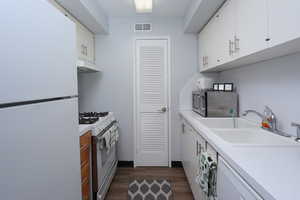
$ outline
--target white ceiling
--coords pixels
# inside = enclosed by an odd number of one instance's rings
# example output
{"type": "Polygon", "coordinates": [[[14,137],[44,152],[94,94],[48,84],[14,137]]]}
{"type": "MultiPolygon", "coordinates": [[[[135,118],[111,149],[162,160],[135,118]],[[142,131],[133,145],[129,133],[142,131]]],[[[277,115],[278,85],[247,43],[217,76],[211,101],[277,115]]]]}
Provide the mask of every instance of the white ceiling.
{"type": "MultiPolygon", "coordinates": [[[[185,16],[187,10],[190,4],[193,0],[153,0],[153,12],[150,14],[141,14],[143,15],[147,15],[157,17],[181,17],[185,16]]],[[[139,15],[135,12],[134,0],[97,0],[106,13],[109,17],[130,17],[139,15]]]]}

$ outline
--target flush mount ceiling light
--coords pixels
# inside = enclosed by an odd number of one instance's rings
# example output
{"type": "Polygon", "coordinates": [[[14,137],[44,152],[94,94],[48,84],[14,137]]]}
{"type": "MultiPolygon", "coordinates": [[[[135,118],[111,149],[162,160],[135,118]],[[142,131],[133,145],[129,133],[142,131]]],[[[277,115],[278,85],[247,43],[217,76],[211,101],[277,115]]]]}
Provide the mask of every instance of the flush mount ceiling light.
{"type": "Polygon", "coordinates": [[[152,12],[153,4],[153,0],[134,0],[136,9],[137,14],[138,13],[150,13],[152,12]]]}

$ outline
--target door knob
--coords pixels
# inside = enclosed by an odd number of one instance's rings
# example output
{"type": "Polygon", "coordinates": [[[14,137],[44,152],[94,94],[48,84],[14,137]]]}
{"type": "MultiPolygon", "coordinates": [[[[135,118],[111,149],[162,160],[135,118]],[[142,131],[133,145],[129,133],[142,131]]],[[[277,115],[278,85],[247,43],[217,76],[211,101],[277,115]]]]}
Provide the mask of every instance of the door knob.
{"type": "Polygon", "coordinates": [[[167,109],[166,107],[163,107],[158,111],[164,113],[168,110],[167,109]]]}

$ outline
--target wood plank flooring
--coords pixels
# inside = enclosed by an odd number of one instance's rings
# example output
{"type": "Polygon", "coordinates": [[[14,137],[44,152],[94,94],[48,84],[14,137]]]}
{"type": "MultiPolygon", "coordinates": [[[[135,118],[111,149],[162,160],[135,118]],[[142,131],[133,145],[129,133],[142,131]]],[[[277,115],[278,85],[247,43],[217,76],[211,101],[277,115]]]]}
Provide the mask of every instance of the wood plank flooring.
{"type": "Polygon", "coordinates": [[[190,187],[186,178],[183,168],[170,168],[148,167],[144,167],[142,168],[118,168],[116,174],[115,178],[114,178],[107,195],[106,200],[127,200],[127,195],[128,185],[131,180],[136,179],[148,178],[149,179],[167,179],[171,181],[173,194],[174,194],[174,200],[194,200],[191,192],[190,187]]]}

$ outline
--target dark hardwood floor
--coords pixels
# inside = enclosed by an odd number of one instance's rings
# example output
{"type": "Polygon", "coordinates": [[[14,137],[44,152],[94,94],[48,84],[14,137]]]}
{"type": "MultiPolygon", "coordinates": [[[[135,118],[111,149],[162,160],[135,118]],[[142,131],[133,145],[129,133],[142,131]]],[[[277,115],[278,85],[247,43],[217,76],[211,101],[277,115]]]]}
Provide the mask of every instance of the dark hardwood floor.
{"type": "Polygon", "coordinates": [[[107,195],[106,200],[127,200],[127,191],[129,182],[135,178],[140,179],[144,178],[153,179],[167,179],[171,181],[173,194],[174,194],[174,200],[194,200],[187,180],[184,172],[183,168],[169,168],[147,167],[141,168],[118,168],[116,175],[110,187],[109,191],[107,195]]]}

